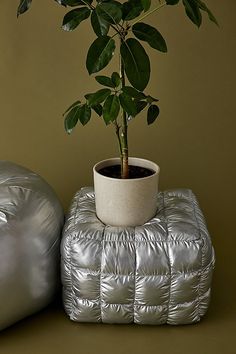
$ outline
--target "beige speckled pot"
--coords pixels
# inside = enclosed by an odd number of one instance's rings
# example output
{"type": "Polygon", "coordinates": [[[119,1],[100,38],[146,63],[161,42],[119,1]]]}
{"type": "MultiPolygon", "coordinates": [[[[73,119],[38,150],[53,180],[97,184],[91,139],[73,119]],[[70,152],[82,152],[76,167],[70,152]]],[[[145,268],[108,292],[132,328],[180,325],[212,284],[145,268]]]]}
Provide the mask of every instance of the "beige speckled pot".
{"type": "Polygon", "coordinates": [[[157,208],[158,179],[160,168],[153,162],[143,159],[129,157],[129,165],[141,166],[156,171],[153,175],[147,177],[135,179],[122,179],[112,178],[101,175],[98,171],[104,167],[116,164],[120,164],[120,158],[114,158],[102,161],[96,164],[93,169],[94,177],[95,200],[96,204],[96,212],[99,219],[106,224],[116,226],[135,226],[144,224],[155,215],[157,208]]]}

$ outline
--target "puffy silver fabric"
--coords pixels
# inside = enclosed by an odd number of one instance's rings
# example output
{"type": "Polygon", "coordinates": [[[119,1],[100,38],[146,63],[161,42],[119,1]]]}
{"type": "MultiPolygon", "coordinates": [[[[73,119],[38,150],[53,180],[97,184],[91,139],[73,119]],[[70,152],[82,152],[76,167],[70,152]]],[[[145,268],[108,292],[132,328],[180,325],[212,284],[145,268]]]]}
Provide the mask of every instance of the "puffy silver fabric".
{"type": "Polygon", "coordinates": [[[209,304],[211,279],[214,263],[214,252],[202,213],[195,197],[191,191],[182,189],[162,192],[158,193],[158,211],[156,217],[142,226],[125,228],[114,227],[103,225],[96,216],[93,190],[89,188],[84,188],[75,195],[65,226],[61,246],[62,260],[61,264],[63,289],[64,307],[71,320],[82,322],[124,323],[151,324],[188,324],[196,322],[205,314],[209,304]]]}
{"type": "Polygon", "coordinates": [[[41,309],[51,301],[59,284],[59,257],[60,253],[59,249],[61,229],[64,221],[64,217],[62,208],[50,186],[40,177],[34,173],[24,168],[7,161],[0,161],[0,330],[27,316],[41,309]]]}

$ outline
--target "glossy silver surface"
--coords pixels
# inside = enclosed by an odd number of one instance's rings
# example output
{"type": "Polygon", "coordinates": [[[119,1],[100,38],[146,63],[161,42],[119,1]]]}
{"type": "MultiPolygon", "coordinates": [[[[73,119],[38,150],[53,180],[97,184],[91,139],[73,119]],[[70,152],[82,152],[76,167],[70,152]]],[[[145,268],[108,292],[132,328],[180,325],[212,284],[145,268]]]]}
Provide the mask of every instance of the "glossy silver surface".
{"type": "Polygon", "coordinates": [[[95,214],[94,191],[90,188],[84,188],[75,195],[65,226],[61,246],[62,260],[61,264],[62,272],[63,294],[65,309],[71,320],[82,322],[124,323],[151,324],[162,324],[166,323],[174,325],[196,323],[204,315],[209,305],[211,280],[214,263],[214,252],[202,213],[195,197],[191,191],[182,189],[162,192],[158,193],[158,211],[156,217],[142,226],[121,228],[108,226],[101,223],[95,214]]]}
{"type": "Polygon", "coordinates": [[[36,174],[24,168],[7,161],[0,161],[0,330],[27,316],[41,309],[51,301],[59,284],[59,249],[61,229],[63,224],[64,218],[62,207],[50,186],[40,177],[36,174]]]}

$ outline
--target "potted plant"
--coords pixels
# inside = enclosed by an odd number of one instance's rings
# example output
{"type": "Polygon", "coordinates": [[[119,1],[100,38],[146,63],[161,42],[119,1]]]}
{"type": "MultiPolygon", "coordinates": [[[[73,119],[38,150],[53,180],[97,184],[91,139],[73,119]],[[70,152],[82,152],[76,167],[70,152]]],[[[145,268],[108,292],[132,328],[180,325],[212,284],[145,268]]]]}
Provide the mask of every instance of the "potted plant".
{"type": "MultiPolygon", "coordinates": [[[[151,10],[151,0],[129,0],[125,2],[114,0],[54,0],[61,6],[69,7],[69,11],[64,16],[62,27],[65,31],[74,31],[81,22],[89,19],[96,38],[89,48],[86,60],[86,65],[89,75],[98,73],[109,64],[115,53],[119,56],[119,68],[109,76],[96,75],[95,79],[102,87],[98,91],[85,94],[83,100],[77,100],[65,111],[65,129],[69,135],[79,121],[84,126],[90,121],[92,112],[103,118],[106,125],[113,124],[119,147],[119,158],[102,161],[94,166],[94,181],[97,215],[103,222],[111,225],[132,226],[142,224],[154,216],[157,208],[157,190],[159,167],[151,161],[129,157],[128,148],[128,128],[130,120],[137,116],[141,111],[146,110],[147,114],[147,124],[153,124],[159,114],[158,100],[145,92],[150,76],[150,60],[141,42],[145,42],[152,48],[162,52],[167,52],[167,45],[161,33],[155,28],[143,22],[148,16],[166,6],[173,6],[182,2],[187,16],[196,26],[201,27],[203,12],[207,14],[210,20],[217,24],[217,20],[203,1],[199,0],[156,0],[153,8],[151,10]]],[[[18,16],[27,11],[33,0],[21,0],[17,12],[18,16]]]]}

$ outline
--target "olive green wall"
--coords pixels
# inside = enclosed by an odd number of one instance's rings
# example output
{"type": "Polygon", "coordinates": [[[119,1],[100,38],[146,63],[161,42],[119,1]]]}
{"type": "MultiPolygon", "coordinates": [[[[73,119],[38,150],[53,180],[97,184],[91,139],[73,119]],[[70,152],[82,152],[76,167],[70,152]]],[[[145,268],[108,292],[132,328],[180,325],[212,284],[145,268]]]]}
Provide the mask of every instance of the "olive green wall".
{"type": "MultiPolygon", "coordinates": [[[[236,81],[235,67],[236,59],[236,0],[208,0],[207,3],[215,14],[220,24],[220,28],[206,20],[199,30],[191,24],[184,14],[182,6],[165,8],[150,17],[149,23],[155,24],[166,39],[169,50],[168,55],[147,49],[152,61],[152,76],[148,90],[153,95],[160,99],[161,114],[157,122],[152,126],[147,127],[144,116],[137,117],[130,125],[130,155],[148,158],[157,162],[161,168],[160,188],[188,187],[193,189],[204,211],[217,253],[218,260],[215,281],[218,287],[227,289],[227,281],[232,270],[231,264],[236,243],[234,233],[235,191],[232,184],[236,179],[235,161],[236,99],[235,85],[236,81]]],[[[10,160],[25,166],[41,174],[54,188],[66,208],[74,192],[83,186],[92,184],[91,170],[94,163],[102,159],[117,155],[116,144],[112,127],[105,127],[101,119],[94,116],[92,120],[86,127],[78,126],[72,135],[68,136],[64,131],[62,113],[69,105],[85,93],[94,91],[97,86],[93,78],[88,77],[85,67],[85,60],[88,46],[94,38],[86,23],[80,24],[80,29],[70,33],[64,32],[59,28],[65,10],[52,0],[34,0],[31,10],[17,20],[16,11],[18,0],[1,0],[0,13],[0,95],[1,104],[0,158],[10,160]]],[[[224,302],[216,291],[214,295],[218,305],[224,302]]],[[[115,59],[108,70],[116,70],[117,61],[115,59]]],[[[226,297],[234,296],[228,291],[226,297]]]]}

